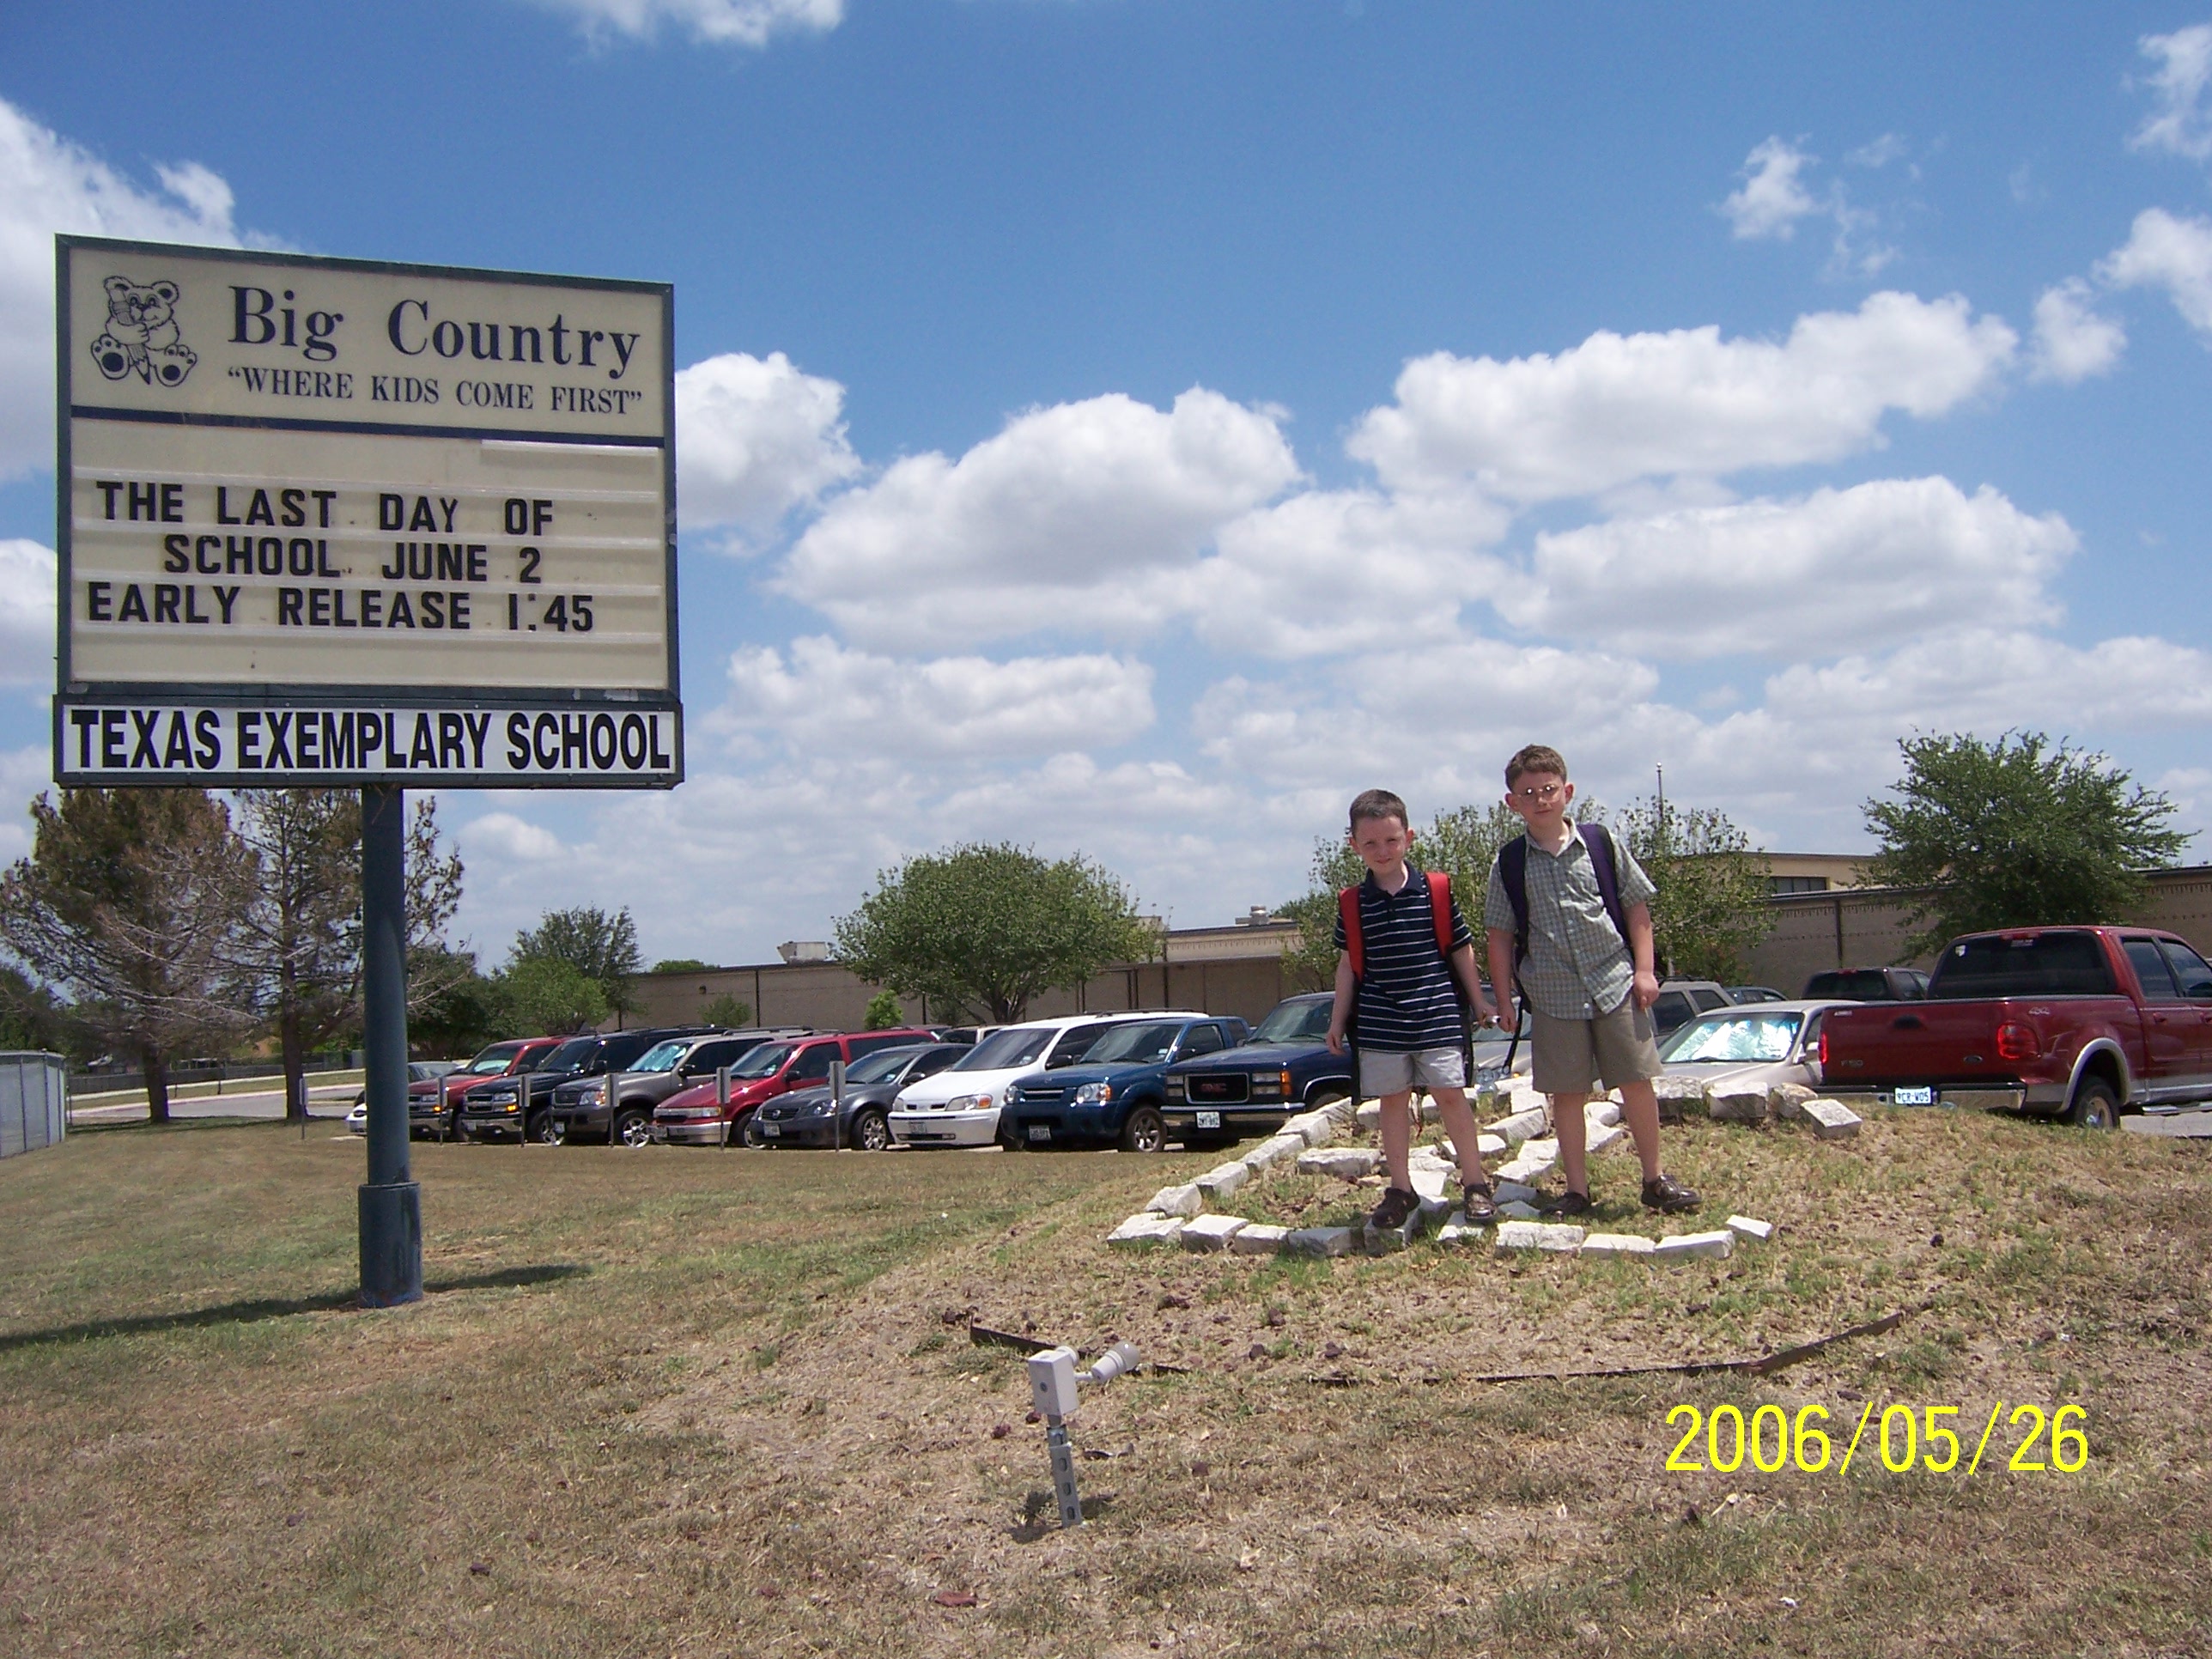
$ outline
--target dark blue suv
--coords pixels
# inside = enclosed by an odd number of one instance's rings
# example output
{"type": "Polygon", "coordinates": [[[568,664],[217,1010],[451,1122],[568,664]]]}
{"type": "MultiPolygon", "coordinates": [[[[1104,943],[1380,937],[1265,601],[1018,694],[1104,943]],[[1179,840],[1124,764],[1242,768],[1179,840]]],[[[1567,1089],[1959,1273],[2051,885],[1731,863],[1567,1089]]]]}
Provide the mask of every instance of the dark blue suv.
{"type": "Polygon", "coordinates": [[[1274,1128],[1321,1100],[1351,1092],[1351,1056],[1332,1054],[1325,1045],[1334,994],[1323,992],[1288,998],[1271,1011],[1244,1044],[1202,1058],[1180,1060],[1167,1070],[1163,1117],[1167,1133],[1186,1141],[1228,1140],[1274,1128]]]}
{"type": "Polygon", "coordinates": [[[1124,1019],[1109,1025],[1077,1064],[1016,1079],[1001,1115],[1012,1122],[1004,1137],[1014,1146],[1066,1144],[1117,1144],[1127,1151],[1153,1152],[1165,1146],[1164,1080],[1170,1063],[1222,1051],[1243,1041],[1249,1028],[1240,1018],[1168,1016],[1157,1020],[1124,1019]]]}

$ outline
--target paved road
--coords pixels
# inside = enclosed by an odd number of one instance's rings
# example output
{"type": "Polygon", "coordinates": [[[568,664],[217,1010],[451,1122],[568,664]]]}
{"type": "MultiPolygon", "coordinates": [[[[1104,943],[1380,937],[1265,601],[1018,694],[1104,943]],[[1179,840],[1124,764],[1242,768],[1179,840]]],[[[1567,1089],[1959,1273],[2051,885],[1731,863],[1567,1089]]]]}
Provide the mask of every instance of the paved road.
{"type": "Polygon", "coordinates": [[[2212,1138],[2212,1109],[2200,1109],[2166,1115],[2130,1115],[2122,1119],[2122,1127],[2130,1133],[2160,1137],[2193,1138],[2212,1138]]]}
{"type": "MultiPolygon", "coordinates": [[[[280,1086],[272,1090],[197,1097],[187,1099],[171,1098],[170,1109],[173,1118],[243,1117],[251,1119],[283,1120],[284,1095],[280,1086]]],[[[145,1121],[148,1109],[142,1101],[72,1108],[71,1121],[89,1123],[115,1123],[145,1121]]],[[[356,1083],[310,1089],[310,1116],[343,1118],[361,1086],[356,1083]]]]}

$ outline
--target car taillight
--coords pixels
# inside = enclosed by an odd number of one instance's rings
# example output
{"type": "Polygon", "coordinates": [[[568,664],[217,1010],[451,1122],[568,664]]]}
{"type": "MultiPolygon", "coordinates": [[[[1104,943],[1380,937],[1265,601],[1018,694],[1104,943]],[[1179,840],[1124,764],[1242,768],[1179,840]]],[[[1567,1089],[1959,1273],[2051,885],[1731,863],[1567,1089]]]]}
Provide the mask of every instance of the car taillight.
{"type": "Polygon", "coordinates": [[[2017,1022],[2005,1022],[1998,1027],[1996,1036],[1996,1049],[2000,1059],[2009,1061],[2021,1061],[2033,1059],[2039,1053],[2039,1043],[2036,1034],[2031,1027],[2017,1022]]]}
{"type": "Polygon", "coordinates": [[[1825,1029],[1819,1034],[1818,1043],[1818,1061],[1825,1068],[1829,1062],[1829,1032],[1825,1029]]]}

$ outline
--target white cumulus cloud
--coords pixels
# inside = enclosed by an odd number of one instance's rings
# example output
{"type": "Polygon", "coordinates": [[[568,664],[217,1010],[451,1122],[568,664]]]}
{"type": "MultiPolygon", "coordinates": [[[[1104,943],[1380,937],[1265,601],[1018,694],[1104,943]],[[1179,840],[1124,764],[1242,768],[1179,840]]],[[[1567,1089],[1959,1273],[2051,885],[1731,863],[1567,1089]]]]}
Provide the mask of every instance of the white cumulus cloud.
{"type": "Polygon", "coordinates": [[[1685,474],[1715,477],[1747,469],[1832,460],[1881,444],[1881,419],[1893,408],[1928,419],[1992,386],[2014,356],[2018,337],[1999,318],[1972,316],[1966,300],[1955,295],[1929,301],[1903,292],[1873,294],[1855,312],[1801,316],[1785,342],[1723,338],[1717,326],[1626,336],[1603,331],[1565,352],[1501,361],[1438,353],[1411,362],[1398,378],[1395,404],[1370,411],[1356,428],[1349,447],[1397,488],[1424,489],[1470,481],[1491,494],[1524,503],[1595,493],[1638,479],[1685,474]]]}
{"type": "Polygon", "coordinates": [[[729,661],[730,698],[708,724],[762,744],[787,744],[798,753],[819,757],[880,757],[905,761],[925,757],[967,759],[1049,755],[1069,750],[1119,744],[1152,725],[1152,669],[1140,662],[1098,654],[1018,658],[1001,664],[975,656],[904,661],[847,648],[825,637],[794,639],[784,652],[772,647],[741,649],[729,661]]]}
{"type": "Polygon", "coordinates": [[[52,684],[57,618],[56,604],[57,558],[52,550],[25,538],[0,538],[0,683],[52,684]]]}
{"type": "Polygon", "coordinates": [[[1777,135],[1767,138],[1751,151],[1741,173],[1745,183],[1724,199],[1721,209],[1737,240],[1790,239],[1798,221],[1822,210],[1822,204],[1808,191],[1801,175],[1817,159],[1777,135]]]}
{"type": "Polygon", "coordinates": [[[226,246],[237,244],[232,189],[218,175],[196,162],[156,167],[161,188],[151,191],[121,175],[105,162],[0,99],[0,479],[53,465],[54,236],[58,232],[226,246]]]}
{"type": "Polygon", "coordinates": [[[2044,586],[2078,541],[2059,516],[2030,517],[1987,485],[1969,497],[1945,477],[1879,481],[1790,500],[1761,500],[1610,521],[1536,538],[1531,579],[1500,586],[1496,605],[1509,620],[1541,633],[1664,660],[1741,653],[1773,657],[1826,656],[1951,629],[1965,616],[1984,627],[2048,623],[2057,614],[2044,586]]]}
{"type": "Polygon", "coordinates": [[[2154,207],[2140,213],[2133,222],[2129,240],[2100,264],[2097,273],[2104,282],[2119,288],[2149,287],[2164,290],[2188,325],[2201,335],[2212,336],[2212,222],[2198,216],[2180,217],[2154,207]]]}
{"type": "Polygon", "coordinates": [[[2141,53],[2159,64],[2148,77],[2154,106],[2130,139],[2134,149],[2162,150],[2199,161],[2212,156],[2212,119],[2205,107],[2205,94],[2212,81],[2212,24],[2197,24],[2163,35],[2146,35],[2138,42],[2141,53]]]}
{"type": "Polygon", "coordinates": [[[957,459],[935,453],[901,459],[872,482],[834,498],[799,541],[775,583],[781,592],[823,611],[860,643],[913,650],[1049,630],[1134,631],[1153,625],[1176,602],[1158,580],[1187,568],[1226,521],[1276,495],[1299,471],[1274,411],[1247,408],[1204,388],[1192,388],[1164,411],[1119,393],[1028,411],[957,459]]]}
{"type": "Polygon", "coordinates": [[[759,536],[772,531],[792,509],[817,501],[825,491],[853,477],[862,469],[848,441],[842,416],[844,389],[837,381],[799,371],[782,352],[761,359],[742,352],[720,355],[682,369],[675,377],[680,511],[687,528],[734,527],[743,535],[759,536]]]}
{"type": "Polygon", "coordinates": [[[2087,283],[2075,277],[2047,289],[2035,302],[2031,362],[2035,377],[2069,385],[2112,371],[2127,344],[2123,325],[2091,310],[2091,292],[2087,283]]]}
{"type": "Polygon", "coordinates": [[[842,19],[843,0],[536,0],[537,3],[574,16],[592,38],[619,34],[638,39],[652,39],[664,25],[674,27],[699,42],[761,47],[780,34],[825,33],[838,27],[842,19]]]}

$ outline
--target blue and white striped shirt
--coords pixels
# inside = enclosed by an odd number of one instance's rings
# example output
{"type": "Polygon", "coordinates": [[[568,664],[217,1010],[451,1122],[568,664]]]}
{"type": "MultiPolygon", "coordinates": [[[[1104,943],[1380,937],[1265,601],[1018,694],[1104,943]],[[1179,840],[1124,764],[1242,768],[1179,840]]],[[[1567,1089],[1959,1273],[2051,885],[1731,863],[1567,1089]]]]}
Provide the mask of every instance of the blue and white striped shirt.
{"type": "MultiPolygon", "coordinates": [[[[1355,1011],[1357,1046],[1362,1049],[1398,1053],[1461,1046],[1466,1034],[1449,963],[1437,949],[1429,884],[1423,872],[1408,863],[1408,880],[1396,894],[1385,893],[1370,872],[1357,889],[1364,950],[1364,971],[1358,981],[1355,1011]]],[[[1451,951],[1472,945],[1472,934],[1454,898],[1451,906],[1451,951]]],[[[1335,927],[1335,943],[1341,951],[1347,945],[1340,911],[1335,927]]]]}

